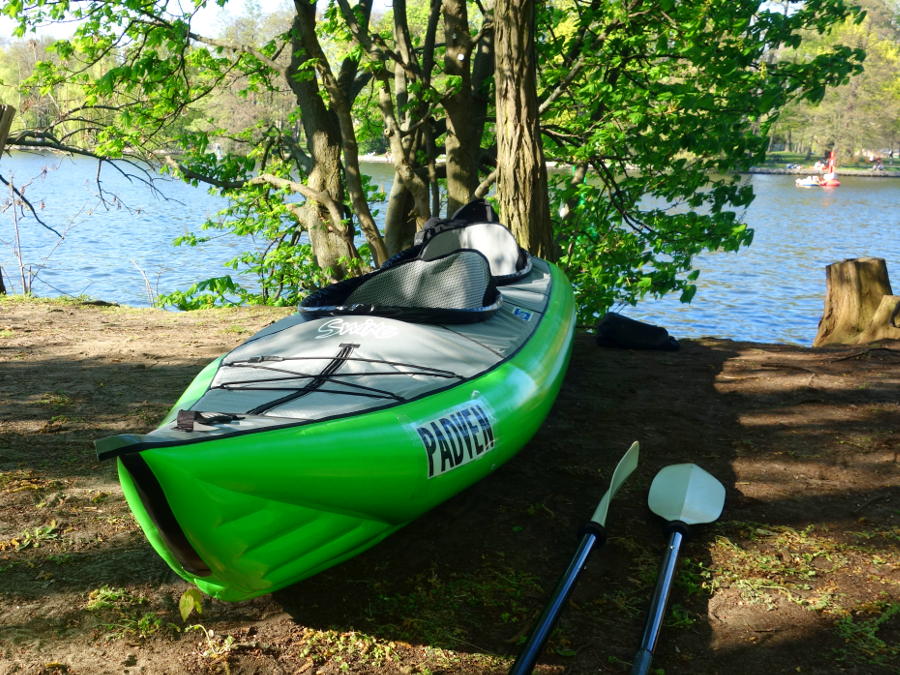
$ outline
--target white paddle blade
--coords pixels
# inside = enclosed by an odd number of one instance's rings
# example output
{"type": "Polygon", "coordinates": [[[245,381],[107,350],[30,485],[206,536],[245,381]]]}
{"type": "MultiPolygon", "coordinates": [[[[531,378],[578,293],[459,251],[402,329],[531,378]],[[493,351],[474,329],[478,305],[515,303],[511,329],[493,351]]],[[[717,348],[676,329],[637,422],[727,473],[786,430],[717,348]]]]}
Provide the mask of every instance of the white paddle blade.
{"type": "Polygon", "coordinates": [[[652,511],[667,521],[681,521],[688,525],[708,523],[716,520],[723,510],[725,498],[725,487],[713,476],[696,464],[686,463],[664,467],[654,478],[651,485],[648,500],[648,505],[652,511]]]}
{"type": "Polygon", "coordinates": [[[610,502],[619,488],[638,465],[640,445],[636,440],[618,462],[611,478],[610,487],[601,499],[597,507],[591,520],[604,527],[610,502]]]}

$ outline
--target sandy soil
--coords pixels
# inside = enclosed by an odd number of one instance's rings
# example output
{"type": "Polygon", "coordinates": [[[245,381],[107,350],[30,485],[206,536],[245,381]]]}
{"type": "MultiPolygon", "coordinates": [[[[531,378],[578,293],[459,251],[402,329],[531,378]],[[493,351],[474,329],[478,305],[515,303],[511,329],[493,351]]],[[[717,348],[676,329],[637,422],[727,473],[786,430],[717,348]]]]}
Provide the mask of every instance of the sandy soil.
{"type": "Polygon", "coordinates": [[[612,504],[609,541],[586,568],[536,671],[546,673],[626,673],[637,645],[665,542],[660,524],[646,506],[647,488],[658,469],[673,462],[697,462],[727,486],[726,509],[717,523],[698,528],[686,544],[654,666],[668,673],[886,673],[900,670],[900,489],[900,343],[817,350],[710,339],[683,342],[679,352],[640,352],[598,348],[587,334],[578,337],[566,382],[551,416],[533,441],[509,464],[371,550],[341,566],[273,595],[233,605],[205,599],[202,613],[182,622],[177,602],[188,587],[155,555],[130,515],[111,464],[96,461],[92,441],[107,434],[151,429],[201,366],[287,311],[257,307],[180,313],[0,297],[0,673],[501,673],[507,670],[577,545],[579,528],[592,513],[616,461],[633,439],[642,443],[642,464],[612,504]]]}

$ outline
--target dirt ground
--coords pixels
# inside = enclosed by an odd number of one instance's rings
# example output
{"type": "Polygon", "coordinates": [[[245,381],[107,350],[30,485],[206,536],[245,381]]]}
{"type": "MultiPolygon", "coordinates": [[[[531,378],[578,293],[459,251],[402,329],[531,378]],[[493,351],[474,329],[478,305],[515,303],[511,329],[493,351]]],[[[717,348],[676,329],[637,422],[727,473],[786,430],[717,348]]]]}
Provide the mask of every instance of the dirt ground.
{"type": "Polygon", "coordinates": [[[642,443],[641,465],[612,503],[608,544],[592,556],[537,667],[540,673],[626,673],[637,645],[666,540],[658,520],[645,505],[651,479],[663,465],[694,461],[718,477],[728,489],[724,514],[715,524],[697,527],[685,544],[654,666],[664,673],[888,673],[900,670],[900,470],[900,343],[819,349],[712,339],[685,340],[677,353],[599,349],[588,334],[578,336],[570,369],[556,406],[539,434],[509,464],[361,556],[276,594],[233,605],[204,598],[202,612],[182,621],[177,604],[188,587],[152,551],[127,509],[112,464],[96,461],[92,441],[108,434],[151,429],[202,365],[288,310],[248,308],[182,313],[0,297],[0,673],[501,673],[507,670],[577,545],[579,528],[589,518],[619,456],[634,439],[642,443]]]}

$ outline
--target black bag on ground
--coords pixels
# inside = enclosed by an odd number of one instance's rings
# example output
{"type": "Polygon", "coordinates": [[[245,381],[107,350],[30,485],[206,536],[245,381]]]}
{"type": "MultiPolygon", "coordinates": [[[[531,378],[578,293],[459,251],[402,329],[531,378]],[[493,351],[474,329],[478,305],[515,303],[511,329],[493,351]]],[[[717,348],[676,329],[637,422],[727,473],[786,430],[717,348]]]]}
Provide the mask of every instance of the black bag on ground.
{"type": "Polygon", "coordinates": [[[602,317],[597,326],[596,340],[598,345],[608,347],[615,347],[632,349],[679,350],[679,343],[674,337],[670,336],[665,328],[638,321],[610,311],[602,317]]]}

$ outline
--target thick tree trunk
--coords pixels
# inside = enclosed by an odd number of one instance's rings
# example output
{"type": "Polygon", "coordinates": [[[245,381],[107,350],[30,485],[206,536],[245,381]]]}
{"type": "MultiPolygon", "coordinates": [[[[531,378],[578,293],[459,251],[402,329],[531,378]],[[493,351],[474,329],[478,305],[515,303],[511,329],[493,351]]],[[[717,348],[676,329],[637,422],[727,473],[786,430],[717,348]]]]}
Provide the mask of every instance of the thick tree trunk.
{"type": "Polygon", "coordinates": [[[483,39],[475,45],[469,33],[469,24],[465,0],[444,0],[443,6],[446,46],[444,60],[445,70],[448,75],[459,78],[460,85],[444,99],[444,107],[447,114],[447,131],[445,145],[447,160],[447,216],[473,199],[479,180],[478,172],[480,163],[481,151],[480,143],[487,111],[487,99],[484,93],[486,79],[490,76],[492,56],[490,49],[492,31],[488,28],[483,39]]]}
{"type": "Polygon", "coordinates": [[[398,176],[395,175],[388,203],[385,221],[385,241],[389,255],[393,255],[413,244],[416,228],[415,206],[413,197],[398,176]]]}
{"type": "MultiPolygon", "coordinates": [[[[4,150],[8,134],[16,109],[12,106],[0,104],[0,158],[4,150]]],[[[7,293],[4,282],[2,268],[0,268],[0,295],[6,295],[7,293]]]]}
{"type": "Polygon", "coordinates": [[[3,153],[10,128],[16,109],[10,105],[0,104],[0,156],[3,153]]]}
{"type": "MultiPolygon", "coordinates": [[[[296,97],[307,142],[307,151],[314,163],[306,182],[313,189],[327,194],[338,204],[342,204],[344,196],[341,162],[341,139],[338,119],[324,104],[317,82],[299,71],[309,57],[303,47],[303,33],[314,31],[315,19],[315,5],[308,6],[298,3],[292,42],[292,59],[286,74],[288,83],[296,97]]],[[[338,279],[345,277],[348,271],[339,259],[355,257],[356,251],[353,240],[354,230],[347,225],[334,223],[325,205],[313,203],[307,200],[303,225],[308,233],[317,264],[324,270],[331,270],[331,278],[338,279]]]]}
{"type": "Polygon", "coordinates": [[[498,164],[498,193],[501,216],[524,248],[542,257],[555,258],[555,248],[552,237],[547,188],[547,176],[541,141],[536,83],[534,29],[535,0],[498,0],[495,7],[495,70],[498,164]]]}
{"type": "MultiPolygon", "coordinates": [[[[353,67],[346,68],[342,66],[339,77],[335,75],[318,39],[315,29],[316,3],[303,0],[295,0],[295,32],[294,47],[301,47],[303,55],[314,62],[316,72],[323,88],[328,95],[329,110],[338,122],[344,182],[356,217],[371,249],[375,264],[380,265],[387,257],[387,249],[367,202],[359,160],[358,147],[351,112],[353,92],[351,88],[353,67]]],[[[361,3],[365,15],[371,8],[371,2],[361,3]]],[[[296,52],[292,57],[297,58],[296,52]]]]}
{"type": "Polygon", "coordinates": [[[896,302],[891,301],[892,293],[885,262],[882,258],[864,257],[831,264],[826,267],[826,294],[824,311],[813,346],[832,344],[851,344],[869,341],[868,335],[880,334],[878,322],[882,322],[882,327],[887,331],[897,321],[896,302]],[[883,301],[887,295],[888,303],[883,301]]]}

